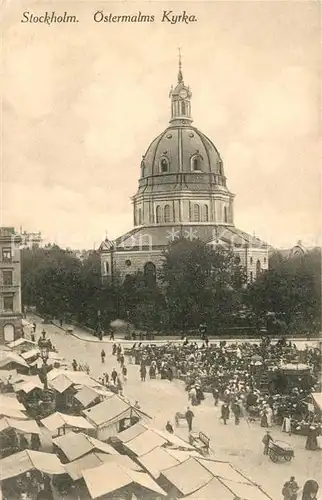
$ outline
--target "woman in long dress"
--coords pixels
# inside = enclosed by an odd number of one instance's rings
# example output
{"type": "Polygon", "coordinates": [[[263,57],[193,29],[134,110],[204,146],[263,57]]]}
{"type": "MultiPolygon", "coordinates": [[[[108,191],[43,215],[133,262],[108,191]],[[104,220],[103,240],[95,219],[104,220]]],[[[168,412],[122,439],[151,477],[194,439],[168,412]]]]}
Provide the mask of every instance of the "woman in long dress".
{"type": "Polygon", "coordinates": [[[266,407],[267,426],[270,427],[272,426],[272,422],[273,412],[270,406],[268,404],[266,407]]]}

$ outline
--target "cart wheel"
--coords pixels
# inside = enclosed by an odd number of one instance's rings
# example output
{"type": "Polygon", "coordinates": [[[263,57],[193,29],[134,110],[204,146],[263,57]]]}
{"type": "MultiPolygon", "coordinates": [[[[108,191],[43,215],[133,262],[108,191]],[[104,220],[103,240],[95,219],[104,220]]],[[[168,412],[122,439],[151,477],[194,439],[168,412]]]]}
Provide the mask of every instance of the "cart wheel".
{"type": "Polygon", "coordinates": [[[284,457],[285,461],[290,462],[292,460],[293,456],[291,455],[285,455],[284,457]]]}
{"type": "Polygon", "coordinates": [[[271,460],[275,463],[279,462],[278,461],[278,456],[275,452],[271,450],[269,453],[269,456],[271,460]]]}

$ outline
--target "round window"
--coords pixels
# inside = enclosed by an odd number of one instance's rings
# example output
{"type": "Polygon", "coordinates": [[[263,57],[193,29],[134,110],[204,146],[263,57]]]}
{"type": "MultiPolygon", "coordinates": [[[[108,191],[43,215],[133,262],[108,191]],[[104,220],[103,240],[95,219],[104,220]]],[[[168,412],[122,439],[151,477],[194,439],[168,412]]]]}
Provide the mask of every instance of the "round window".
{"type": "Polygon", "coordinates": [[[132,266],[131,265],[131,260],[127,259],[125,262],[125,265],[128,267],[132,266]]]}

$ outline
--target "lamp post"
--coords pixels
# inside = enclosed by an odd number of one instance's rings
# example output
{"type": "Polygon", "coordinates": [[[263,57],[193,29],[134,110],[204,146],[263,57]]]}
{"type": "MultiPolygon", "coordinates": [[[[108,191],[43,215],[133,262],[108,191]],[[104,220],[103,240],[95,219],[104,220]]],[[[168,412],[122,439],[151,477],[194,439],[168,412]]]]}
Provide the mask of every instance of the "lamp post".
{"type": "Polygon", "coordinates": [[[46,390],[48,389],[47,372],[47,361],[48,361],[51,344],[50,340],[46,338],[46,332],[47,331],[43,330],[41,335],[42,335],[38,342],[38,346],[40,350],[40,356],[43,362],[42,371],[43,369],[44,385],[44,389],[46,390]]]}

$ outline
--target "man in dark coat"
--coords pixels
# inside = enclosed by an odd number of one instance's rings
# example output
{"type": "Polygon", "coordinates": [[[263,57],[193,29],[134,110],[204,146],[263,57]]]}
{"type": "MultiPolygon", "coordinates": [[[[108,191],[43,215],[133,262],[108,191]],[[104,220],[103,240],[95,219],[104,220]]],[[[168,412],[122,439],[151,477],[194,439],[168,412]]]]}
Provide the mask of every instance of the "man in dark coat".
{"type": "Polygon", "coordinates": [[[264,448],[263,453],[264,455],[268,455],[269,447],[270,442],[274,440],[273,439],[272,436],[271,436],[269,431],[267,431],[262,440],[263,445],[264,443],[264,448]]]}
{"type": "Polygon", "coordinates": [[[189,407],[188,407],[186,412],[185,415],[188,425],[188,429],[190,433],[192,430],[192,423],[194,416],[193,412],[191,411],[189,407]]]}
{"type": "Polygon", "coordinates": [[[227,425],[227,420],[229,419],[230,413],[229,407],[227,403],[223,403],[222,407],[221,408],[221,418],[223,419],[224,423],[224,425],[227,425]]]}
{"type": "Polygon", "coordinates": [[[299,488],[298,484],[296,483],[295,478],[296,477],[292,476],[289,481],[285,482],[284,487],[283,485],[282,493],[284,500],[297,500],[297,496],[299,488]]]}

